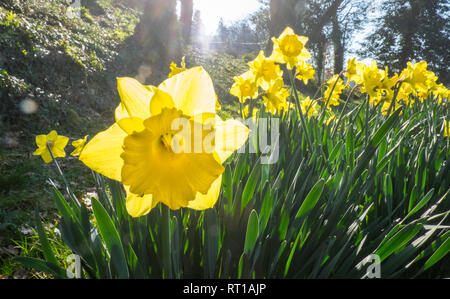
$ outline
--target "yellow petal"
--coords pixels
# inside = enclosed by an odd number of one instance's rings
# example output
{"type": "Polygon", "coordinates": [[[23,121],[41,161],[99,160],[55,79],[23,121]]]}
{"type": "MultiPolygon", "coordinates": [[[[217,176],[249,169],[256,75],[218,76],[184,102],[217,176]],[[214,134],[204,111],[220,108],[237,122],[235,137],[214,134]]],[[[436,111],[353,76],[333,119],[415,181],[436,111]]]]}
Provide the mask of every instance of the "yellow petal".
{"type": "Polygon", "coordinates": [[[116,123],[106,130],[98,134],[86,145],[81,154],[79,159],[86,165],[93,170],[100,173],[105,176],[114,180],[121,181],[121,172],[123,165],[123,161],[120,156],[123,152],[123,147],[122,149],[124,138],[128,135],[116,123]]]}
{"type": "Polygon", "coordinates": [[[46,147],[47,137],[46,135],[38,135],[35,137],[36,145],[39,147],[46,147]]]}
{"type": "Polygon", "coordinates": [[[149,107],[150,101],[154,93],[152,87],[148,87],[143,85],[135,79],[131,78],[118,78],[117,81],[118,87],[118,91],[121,99],[121,103],[116,109],[115,118],[116,116],[116,122],[125,117],[138,117],[144,119],[149,118],[149,107]]]}
{"type": "Polygon", "coordinates": [[[59,158],[66,157],[66,153],[65,153],[64,149],[59,148],[59,147],[54,146],[51,148],[53,156],[56,158],[61,157],[59,158]]]}
{"type": "Polygon", "coordinates": [[[63,150],[67,144],[69,140],[69,138],[65,136],[57,136],[56,141],[55,139],[54,147],[59,149],[63,150]]]}
{"type": "Polygon", "coordinates": [[[33,153],[33,155],[41,155],[46,149],[46,147],[38,147],[33,153]]]}
{"type": "Polygon", "coordinates": [[[196,67],[179,74],[163,82],[158,88],[166,92],[171,95],[175,105],[175,108],[182,110],[184,114],[191,116],[201,113],[208,112],[215,113],[215,102],[216,96],[212,81],[207,72],[201,67],[196,67]]]}
{"type": "Polygon", "coordinates": [[[207,194],[202,194],[198,191],[194,200],[189,202],[188,207],[189,208],[196,210],[203,210],[208,209],[214,207],[215,203],[216,203],[220,193],[220,189],[222,180],[222,175],[220,175],[211,185],[210,189],[208,190],[207,194]]]}
{"type": "Polygon", "coordinates": [[[129,215],[135,218],[143,216],[149,213],[158,203],[154,200],[153,201],[153,196],[150,194],[141,197],[141,196],[131,193],[128,186],[124,186],[127,194],[126,201],[126,208],[129,215]]]}
{"type": "Polygon", "coordinates": [[[130,117],[132,118],[123,118],[117,122],[117,123],[123,131],[124,131],[129,135],[135,132],[140,132],[144,130],[145,128],[143,119],[135,117],[130,117]]]}
{"type": "Polygon", "coordinates": [[[154,116],[155,115],[157,115],[161,113],[163,108],[174,108],[175,106],[174,102],[170,94],[159,89],[155,88],[155,93],[152,98],[150,102],[150,114],[154,116]]]}
{"type": "Polygon", "coordinates": [[[47,137],[47,141],[56,141],[56,140],[58,136],[57,132],[54,130],[53,130],[45,137],[47,137]]]}
{"type": "Polygon", "coordinates": [[[215,149],[222,163],[228,159],[234,152],[243,146],[248,138],[249,133],[249,129],[239,121],[235,120],[221,121],[217,121],[216,126],[215,149]]]}
{"type": "Polygon", "coordinates": [[[41,154],[41,156],[44,162],[48,164],[49,163],[52,161],[52,158],[49,151],[47,150],[45,151],[41,154]]]}

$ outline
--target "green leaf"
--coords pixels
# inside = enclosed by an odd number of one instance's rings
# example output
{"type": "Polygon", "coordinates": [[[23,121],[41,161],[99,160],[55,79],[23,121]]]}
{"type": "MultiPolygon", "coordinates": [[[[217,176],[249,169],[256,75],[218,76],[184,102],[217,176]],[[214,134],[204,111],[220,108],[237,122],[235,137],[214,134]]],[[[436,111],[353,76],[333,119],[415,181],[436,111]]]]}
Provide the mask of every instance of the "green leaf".
{"type": "Polygon", "coordinates": [[[43,227],[39,213],[39,211],[38,207],[36,207],[35,212],[35,221],[38,234],[41,246],[41,248],[43,252],[45,260],[55,265],[58,265],[58,262],[55,256],[51,246],[48,240],[43,227]]]}
{"type": "Polygon", "coordinates": [[[299,218],[301,217],[311,210],[315,206],[321,195],[324,189],[325,184],[325,180],[324,179],[320,179],[313,187],[306,197],[301,206],[295,218],[299,218]]]}
{"type": "Polygon", "coordinates": [[[405,220],[414,214],[427,204],[429,200],[433,197],[434,193],[434,189],[431,189],[422,199],[408,214],[405,218],[405,220]]]}
{"type": "Polygon", "coordinates": [[[423,226],[422,224],[418,223],[411,223],[398,232],[393,236],[386,242],[385,242],[383,246],[376,251],[376,253],[380,258],[380,263],[384,260],[397,250],[405,245],[411,240],[419,233],[423,226]]]}
{"type": "Polygon", "coordinates": [[[243,191],[242,193],[241,210],[241,214],[251,199],[254,195],[260,174],[260,168],[258,163],[257,165],[255,165],[247,181],[243,191]]]}
{"type": "Polygon", "coordinates": [[[111,257],[111,262],[119,277],[122,278],[129,278],[128,268],[124,251],[120,237],[110,217],[104,208],[96,198],[91,198],[92,206],[96,221],[99,232],[106,246],[111,257]]]}
{"type": "Polygon", "coordinates": [[[66,270],[52,263],[41,260],[36,258],[26,257],[14,257],[13,260],[19,262],[26,267],[31,268],[35,270],[47,273],[55,276],[55,278],[67,278],[66,270]]]}
{"type": "Polygon", "coordinates": [[[450,238],[449,236],[446,240],[433,254],[425,263],[424,268],[427,269],[434,265],[436,263],[449,253],[450,249],[450,238]]]}
{"type": "Polygon", "coordinates": [[[219,234],[218,221],[218,217],[217,213],[215,209],[209,209],[205,211],[204,223],[205,243],[204,263],[205,265],[205,275],[207,279],[212,279],[214,276],[218,253],[219,234]]]}
{"type": "Polygon", "coordinates": [[[251,253],[256,243],[259,233],[259,225],[258,215],[256,211],[252,210],[248,221],[246,235],[245,239],[244,252],[247,255],[251,255],[251,253]]]}

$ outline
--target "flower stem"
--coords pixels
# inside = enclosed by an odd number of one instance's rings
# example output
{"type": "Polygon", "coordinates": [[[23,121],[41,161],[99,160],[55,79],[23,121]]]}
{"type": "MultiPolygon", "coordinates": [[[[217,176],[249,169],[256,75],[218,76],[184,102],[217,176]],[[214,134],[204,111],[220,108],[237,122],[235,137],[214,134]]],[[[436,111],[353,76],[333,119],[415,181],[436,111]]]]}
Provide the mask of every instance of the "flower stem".
{"type": "Polygon", "coordinates": [[[172,253],[171,246],[171,241],[170,218],[170,214],[169,207],[161,204],[161,220],[162,239],[161,237],[162,243],[162,254],[164,274],[164,278],[168,279],[172,279],[173,277],[171,254],[172,253]]]}
{"type": "Polygon", "coordinates": [[[69,185],[58,163],[53,154],[50,146],[48,145],[50,144],[46,144],[48,150],[51,156],[54,163],[59,174],[62,178],[66,189],[66,191],[70,198],[72,198],[77,205],[80,206],[81,206],[81,204],[71,190],[69,185]]]}
{"type": "Polygon", "coordinates": [[[297,91],[295,87],[295,82],[293,76],[292,71],[290,71],[288,72],[291,85],[294,92],[294,98],[298,113],[300,117],[301,123],[302,126],[305,133],[306,139],[311,152],[313,152],[313,148],[308,132],[305,119],[302,111],[301,108],[298,96],[297,91]]]}
{"type": "Polygon", "coordinates": [[[340,114],[339,118],[337,122],[333,127],[333,131],[331,137],[331,139],[333,139],[337,130],[338,129],[344,114],[345,110],[347,106],[351,96],[358,85],[355,85],[352,89],[348,97],[347,98],[346,102],[345,102],[340,114]]]}
{"type": "Polygon", "coordinates": [[[325,104],[325,108],[323,109],[319,118],[319,123],[322,124],[323,124],[323,120],[325,113],[325,111],[328,106],[328,104],[335,89],[342,73],[340,73],[337,78],[329,95],[325,104]]]}

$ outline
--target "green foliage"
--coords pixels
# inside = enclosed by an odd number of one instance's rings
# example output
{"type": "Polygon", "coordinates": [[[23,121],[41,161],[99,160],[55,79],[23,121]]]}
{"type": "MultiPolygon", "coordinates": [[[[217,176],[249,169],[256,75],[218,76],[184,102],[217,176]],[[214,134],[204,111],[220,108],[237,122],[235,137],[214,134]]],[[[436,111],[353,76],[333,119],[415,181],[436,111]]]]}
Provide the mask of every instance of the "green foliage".
{"type": "Polygon", "coordinates": [[[360,54],[366,57],[376,58],[384,66],[389,66],[392,70],[397,72],[405,67],[408,61],[418,61],[425,60],[436,72],[442,83],[447,84],[450,82],[450,76],[448,68],[448,62],[450,58],[448,49],[450,45],[450,32],[448,24],[448,18],[449,12],[448,1],[442,0],[403,0],[399,1],[385,0],[379,6],[384,8],[379,17],[373,21],[374,29],[366,39],[366,41],[361,49],[360,54]]]}
{"type": "MultiPolygon", "coordinates": [[[[448,160],[449,146],[442,129],[446,107],[429,102],[424,106],[418,100],[414,105],[398,110],[389,117],[383,116],[377,107],[369,107],[364,103],[350,103],[350,111],[337,123],[325,125],[315,118],[305,120],[305,129],[294,113],[280,123],[280,159],[273,165],[260,164],[262,154],[239,154],[227,162],[223,180],[222,190],[215,208],[203,212],[186,209],[171,211],[161,203],[146,216],[133,219],[126,213],[124,193],[119,183],[95,175],[99,193],[99,201],[93,199],[94,223],[84,205],[79,206],[71,195],[66,200],[55,187],[55,200],[62,218],[59,227],[63,238],[72,251],[82,258],[83,277],[92,278],[132,277],[137,278],[364,278],[367,270],[364,262],[369,255],[376,254],[381,258],[381,278],[448,278],[448,262],[450,171],[448,160]],[[311,145],[307,142],[306,132],[312,140],[311,145]],[[362,121],[366,116],[371,122],[362,121]]],[[[26,264],[59,276],[61,265],[21,259],[26,264]]]]}
{"type": "Polygon", "coordinates": [[[111,111],[110,99],[116,96],[115,88],[104,88],[115,84],[115,76],[105,70],[109,68],[115,68],[120,51],[121,43],[134,32],[140,13],[130,8],[107,5],[103,8],[93,3],[81,7],[80,17],[67,15],[68,4],[64,0],[50,1],[16,1],[11,0],[0,3],[0,42],[2,46],[0,62],[0,99],[2,103],[0,114],[3,131],[25,131],[29,137],[47,128],[59,128],[54,124],[60,124],[63,128],[67,123],[68,111],[75,111],[85,123],[98,118],[99,112],[111,111]],[[23,113],[19,108],[24,99],[31,99],[37,106],[37,110],[30,114],[23,113]]]}
{"type": "Polygon", "coordinates": [[[231,87],[234,83],[233,78],[243,73],[248,69],[247,60],[251,57],[256,57],[252,54],[247,54],[240,58],[236,58],[231,55],[227,54],[214,53],[214,52],[203,53],[193,48],[190,48],[186,56],[186,61],[187,67],[196,66],[202,66],[208,73],[210,75],[213,82],[216,93],[226,115],[237,112],[238,110],[236,103],[236,98],[229,93],[231,87]]]}

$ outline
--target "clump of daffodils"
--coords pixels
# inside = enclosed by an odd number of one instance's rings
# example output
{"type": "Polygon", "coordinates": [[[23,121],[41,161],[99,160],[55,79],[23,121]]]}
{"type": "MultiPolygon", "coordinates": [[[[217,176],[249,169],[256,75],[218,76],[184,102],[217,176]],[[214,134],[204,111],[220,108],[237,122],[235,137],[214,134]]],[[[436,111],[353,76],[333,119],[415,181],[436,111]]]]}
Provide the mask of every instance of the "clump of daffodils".
{"type": "MultiPolygon", "coordinates": [[[[408,105],[413,103],[413,98],[418,98],[422,101],[428,98],[436,100],[442,105],[450,96],[449,90],[437,82],[438,78],[435,74],[427,69],[427,63],[424,61],[416,63],[409,62],[407,66],[400,74],[396,73],[390,76],[388,67],[380,69],[375,61],[367,65],[354,58],[348,60],[347,67],[341,74],[336,74],[327,80],[321,106],[317,105],[317,100],[309,99],[314,105],[313,113],[305,113],[308,118],[316,116],[319,109],[327,109],[326,116],[333,115],[332,108],[338,106],[342,103],[341,96],[346,88],[357,88],[363,94],[367,94],[369,98],[369,105],[379,106],[381,113],[386,115],[393,112],[404,104],[408,105]]],[[[305,84],[314,79],[315,71],[312,65],[307,62],[312,57],[306,47],[308,37],[298,35],[288,26],[278,38],[272,37],[273,53],[267,58],[262,50],[254,61],[249,62],[249,70],[243,74],[234,78],[235,82],[230,91],[232,95],[236,96],[242,104],[252,102],[254,107],[258,98],[262,98],[266,111],[274,115],[286,110],[293,105],[289,100],[291,93],[284,87],[283,74],[280,65],[285,65],[288,72],[292,72],[293,76],[305,84]]],[[[305,104],[299,103],[297,109],[303,112],[305,104]]],[[[328,124],[333,119],[327,119],[328,124]]]]}
{"type": "MultiPolygon", "coordinates": [[[[295,69],[295,77],[307,84],[309,80],[314,79],[315,71],[311,64],[306,63],[312,57],[306,47],[307,37],[296,35],[292,28],[287,27],[279,37],[272,39],[274,45],[272,54],[268,56],[261,50],[259,54],[253,61],[249,62],[249,70],[243,74],[234,78],[235,82],[231,88],[230,93],[238,98],[241,104],[245,104],[249,101],[254,101],[260,97],[264,102],[265,110],[273,115],[277,115],[283,111],[287,111],[293,104],[287,100],[291,96],[285,85],[283,77],[284,74],[280,66],[284,64],[289,72],[295,69]]],[[[245,110],[242,112],[245,117],[245,110]]]]}
{"type": "Polygon", "coordinates": [[[393,76],[389,76],[389,70],[387,66],[384,70],[378,68],[377,62],[373,61],[370,65],[366,65],[353,58],[348,61],[347,69],[344,73],[348,82],[352,82],[357,85],[362,93],[366,93],[369,97],[369,103],[374,106],[380,106],[382,114],[387,114],[394,111],[404,105],[410,105],[414,103],[414,99],[417,98],[422,102],[426,99],[437,100],[439,104],[444,104],[446,100],[450,97],[450,91],[442,84],[437,84],[438,78],[432,71],[427,69],[427,62],[423,61],[416,63],[408,62],[406,68],[401,71],[400,75],[395,72],[393,76]],[[394,100],[394,95],[397,88],[397,95],[394,100]]]}
{"type": "MultiPolygon", "coordinates": [[[[86,137],[71,142],[74,149],[71,154],[93,170],[111,179],[121,182],[126,192],[126,207],[129,214],[135,218],[145,215],[160,202],[174,210],[186,207],[202,211],[214,206],[219,196],[224,168],[223,163],[248,140],[249,129],[237,120],[224,121],[215,113],[222,108],[208,73],[201,67],[187,68],[183,57],[180,68],[172,62],[169,78],[157,86],[146,86],[132,78],[118,78],[117,83],[121,101],[115,110],[115,121],[110,127],[96,135],[88,142],[86,137]]],[[[308,97],[299,100],[294,85],[295,105],[289,99],[291,95],[284,82],[282,64],[287,71],[292,84],[295,78],[305,84],[314,79],[315,70],[308,60],[312,57],[306,47],[309,38],[297,35],[288,26],[278,38],[271,38],[274,44],[273,53],[267,57],[262,50],[254,60],[248,63],[249,71],[235,77],[230,93],[239,99],[243,118],[256,118],[261,110],[256,101],[259,97],[264,104],[265,111],[274,115],[296,108],[302,117],[312,118],[325,114],[327,125],[337,120],[332,108],[340,105],[343,91],[350,87],[368,95],[370,105],[379,106],[381,114],[388,115],[405,105],[411,105],[416,97],[422,102],[428,99],[447,106],[450,93],[446,87],[437,83],[438,77],[428,69],[425,61],[415,63],[409,62],[403,71],[390,77],[388,68],[379,69],[376,60],[369,65],[359,62],[354,58],[349,60],[345,71],[327,80],[322,102],[308,97]]],[[[36,136],[37,150],[32,154],[41,156],[45,163],[66,156],[65,148],[70,139],[53,131],[45,135],[36,136]]],[[[449,137],[449,123],[445,120],[443,131],[444,136],[449,137]]]]}

